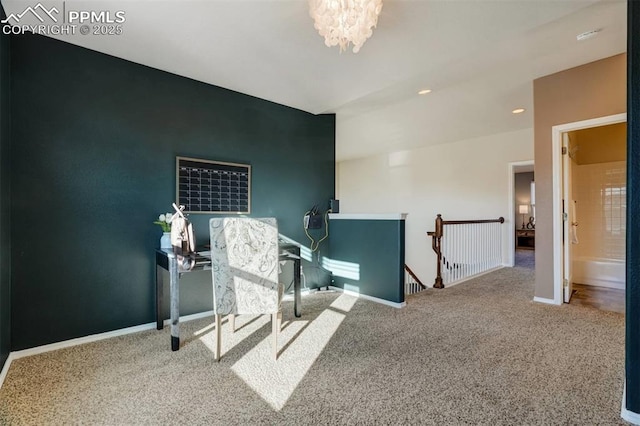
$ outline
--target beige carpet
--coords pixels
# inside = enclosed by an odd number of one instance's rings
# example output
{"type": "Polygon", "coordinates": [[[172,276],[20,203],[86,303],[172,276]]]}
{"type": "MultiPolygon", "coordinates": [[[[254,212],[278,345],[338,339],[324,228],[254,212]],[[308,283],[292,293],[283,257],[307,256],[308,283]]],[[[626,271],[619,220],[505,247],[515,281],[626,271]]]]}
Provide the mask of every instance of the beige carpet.
{"type": "Polygon", "coordinates": [[[170,352],[168,326],[162,331],[150,331],[16,360],[12,365],[0,395],[0,424],[35,425],[87,424],[96,425],[183,424],[195,425],[266,424],[487,424],[562,424],[599,425],[624,424],[619,418],[624,372],[624,315],[578,306],[549,306],[532,302],[533,271],[523,268],[507,268],[442,291],[429,290],[409,298],[407,308],[397,309],[331,292],[316,293],[303,298],[303,317],[292,321],[291,302],[286,303],[279,361],[272,361],[269,318],[238,318],[238,330],[232,337],[225,322],[222,362],[212,361],[210,318],[183,324],[183,346],[179,352],[170,352]]]}

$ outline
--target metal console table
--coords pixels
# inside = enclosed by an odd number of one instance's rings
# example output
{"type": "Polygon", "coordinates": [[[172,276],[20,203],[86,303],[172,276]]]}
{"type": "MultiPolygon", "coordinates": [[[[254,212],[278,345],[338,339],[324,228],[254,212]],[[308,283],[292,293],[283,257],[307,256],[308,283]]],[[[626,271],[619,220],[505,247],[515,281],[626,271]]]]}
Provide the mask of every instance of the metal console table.
{"type": "MultiPolygon", "coordinates": [[[[179,288],[180,276],[184,273],[201,270],[211,270],[211,258],[198,253],[192,254],[190,260],[195,261],[195,265],[190,269],[184,269],[178,264],[178,260],[172,249],[157,249],[155,258],[156,266],[156,322],[158,330],[162,330],[164,324],[162,310],[164,297],[163,284],[163,275],[161,269],[168,270],[170,277],[170,313],[171,335],[171,351],[178,351],[180,346],[179,315],[179,288]]],[[[294,261],[294,315],[300,318],[301,292],[301,269],[300,246],[290,243],[279,243],[280,253],[279,260],[294,261]]]]}

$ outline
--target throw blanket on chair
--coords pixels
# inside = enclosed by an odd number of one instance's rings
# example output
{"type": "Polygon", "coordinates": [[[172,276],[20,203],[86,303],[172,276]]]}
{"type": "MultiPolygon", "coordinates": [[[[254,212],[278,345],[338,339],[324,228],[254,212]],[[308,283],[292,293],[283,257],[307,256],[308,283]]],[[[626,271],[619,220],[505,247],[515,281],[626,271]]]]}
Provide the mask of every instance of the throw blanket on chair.
{"type": "Polygon", "coordinates": [[[177,256],[177,261],[179,270],[190,270],[195,265],[195,257],[190,255],[195,252],[195,239],[192,225],[180,211],[179,214],[175,214],[171,223],[171,242],[174,252],[177,256]]]}

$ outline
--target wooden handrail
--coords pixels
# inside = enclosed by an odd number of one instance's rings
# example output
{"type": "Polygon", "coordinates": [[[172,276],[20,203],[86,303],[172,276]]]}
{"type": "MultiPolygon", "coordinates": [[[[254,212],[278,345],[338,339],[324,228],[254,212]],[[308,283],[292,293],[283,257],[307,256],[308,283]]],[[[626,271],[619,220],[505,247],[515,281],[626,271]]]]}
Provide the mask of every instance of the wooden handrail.
{"type": "Polygon", "coordinates": [[[441,214],[437,214],[435,221],[435,231],[431,232],[426,232],[428,236],[432,237],[432,248],[437,256],[437,275],[433,287],[436,288],[444,288],[444,285],[441,272],[442,255],[441,248],[441,242],[444,232],[444,225],[476,224],[491,223],[504,223],[504,218],[500,217],[497,219],[475,220],[467,220],[447,221],[443,220],[441,214]]]}
{"type": "Polygon", "coordinates": [[[419,285],[424,289],[428,288],[427,287],[426,285],[421,282],[421,281],[414,272],[410,269],[408,265],[405,264],[404,267],[405,271],[415,280],[418,285],[419,285]]]}
{"type": "Polygon", "coordinates": [[[449,225],[468,224],[472,224],[493,223],[504,223],[505,219],[501,217],[497,219],[479,220],[469,220],[447,221],[442,221],[443,225],[449,225]]]}

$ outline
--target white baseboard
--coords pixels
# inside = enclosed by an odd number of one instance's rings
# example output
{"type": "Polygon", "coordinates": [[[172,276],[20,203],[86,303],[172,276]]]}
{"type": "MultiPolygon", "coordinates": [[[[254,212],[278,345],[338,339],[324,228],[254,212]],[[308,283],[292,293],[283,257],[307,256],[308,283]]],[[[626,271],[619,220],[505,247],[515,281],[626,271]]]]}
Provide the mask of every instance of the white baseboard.
{"type": "Polygon", "coordinates": [[[4,381],[8,373],[11,363],[14,358],[13,354],[9,353],[7,360],[5,362],[4,366],[0,372],[0,388],[1,390],[4,381]]]}
{"type": "Polygon", "coordinates": [[[501,265],[483,272],[479,273],[451,283],[446,283],[444,288],[448,288],[462,283],[482,276],[496,271],[501,269],[505,267],[504,265],[501,265]]]}
{"type": "Polygon", "coordinates": [[[621,407],[621,415],[622,419],[632,424],[636,425],[640,425],[640,414],[627,410],[625,406],[626,402],[626,379],[623,390],[623,393],[621,407]]]}
{"type": "Polygon", "coordinates": [[[348,295],[360,298],[378,303],[396,308],[402,308],[406,306],[406,302],[394,302],[356,292],[351,290],[346,290],[338,287],[328,286],[332,289],[336,291],[341,292],[348,295]]]}
{"type": "MultiPolygon", "coordinates": [[[[144,331],[156,329],[156,322],[145,324],[82,337],[40,346],[22,350],[10,352],[9,356],[0,374],[0,388],[1,388],[12,361],[21,358],[61,349],[121,336],[144,331]]],[[[213,311],[207,311],[180,317],[180,322],[186,322],[211,316],[213,316],[213,311]]],[[[165,319],[163,325],[170,325],[170,319],[165,319]]]]}
{"type": "Polygon", "coordinates": [[[561,305],[561,303],[558,303],[553,299],[544,298],[535,296],[533,299],[534,302],[556,305],[561,305]]]}
{"type": "MultiPolygon", "coordinates": [[[[82,337],[26,349],[17,351],[10,352],[8,357],[0,373],[0,389],[1,389],[10,367],[12,361],[21,358],[84,344],[144,331],[152,330],[156,329],[156,322],[145,324],[82,337]]],[[[398,303],[378,298],[339,288],[330,286],[334,290],[350,295],[397,308],[401,308],[406,306],[406,302],[398,303]]],[[[186,322],[203,318],[213,316],[213,310],[180,317],[180,322],[186,322]]],[[[166,319],[163,323],[165,326],[170,325],[170,319],[166,319]]],[[[306,294],[313,293],[313,290],[308,290],[306,294]]]]}
{"type": "Polygon", "coordinates": [[[626,408],[623,408],[621,412],[621,418],[626,421],[634,425],[640,425],[640,414],[636,413],[626,410],[626,408]]]}
{"type": "MultiPolygon", "coordinates": [[[[17,351],[10,352],[7,360],[0,374],[0,389],[8,372],[10,365],[13,360],[56,350],[116,337],[144,331],[156,329],[156,322],[145,324],[82,337],[17,351]]],[[[213,310],[179,317],[181,322],[186,322],[203,318],[213,316],[213,310]]],[[[163,322],[164,327],[170,325],[170,319],[165,319],[163,322]]],[[[303,296],[312,293],[312,290],[301,291],[303,296]]],[[[293,300],[293,295],[288,295],[283,298],[293,300]]],[[[387,301],[382,302],[393,303],[387,301]]],[[[382,299],[370,298],[380,300],[382,299]]]]}

